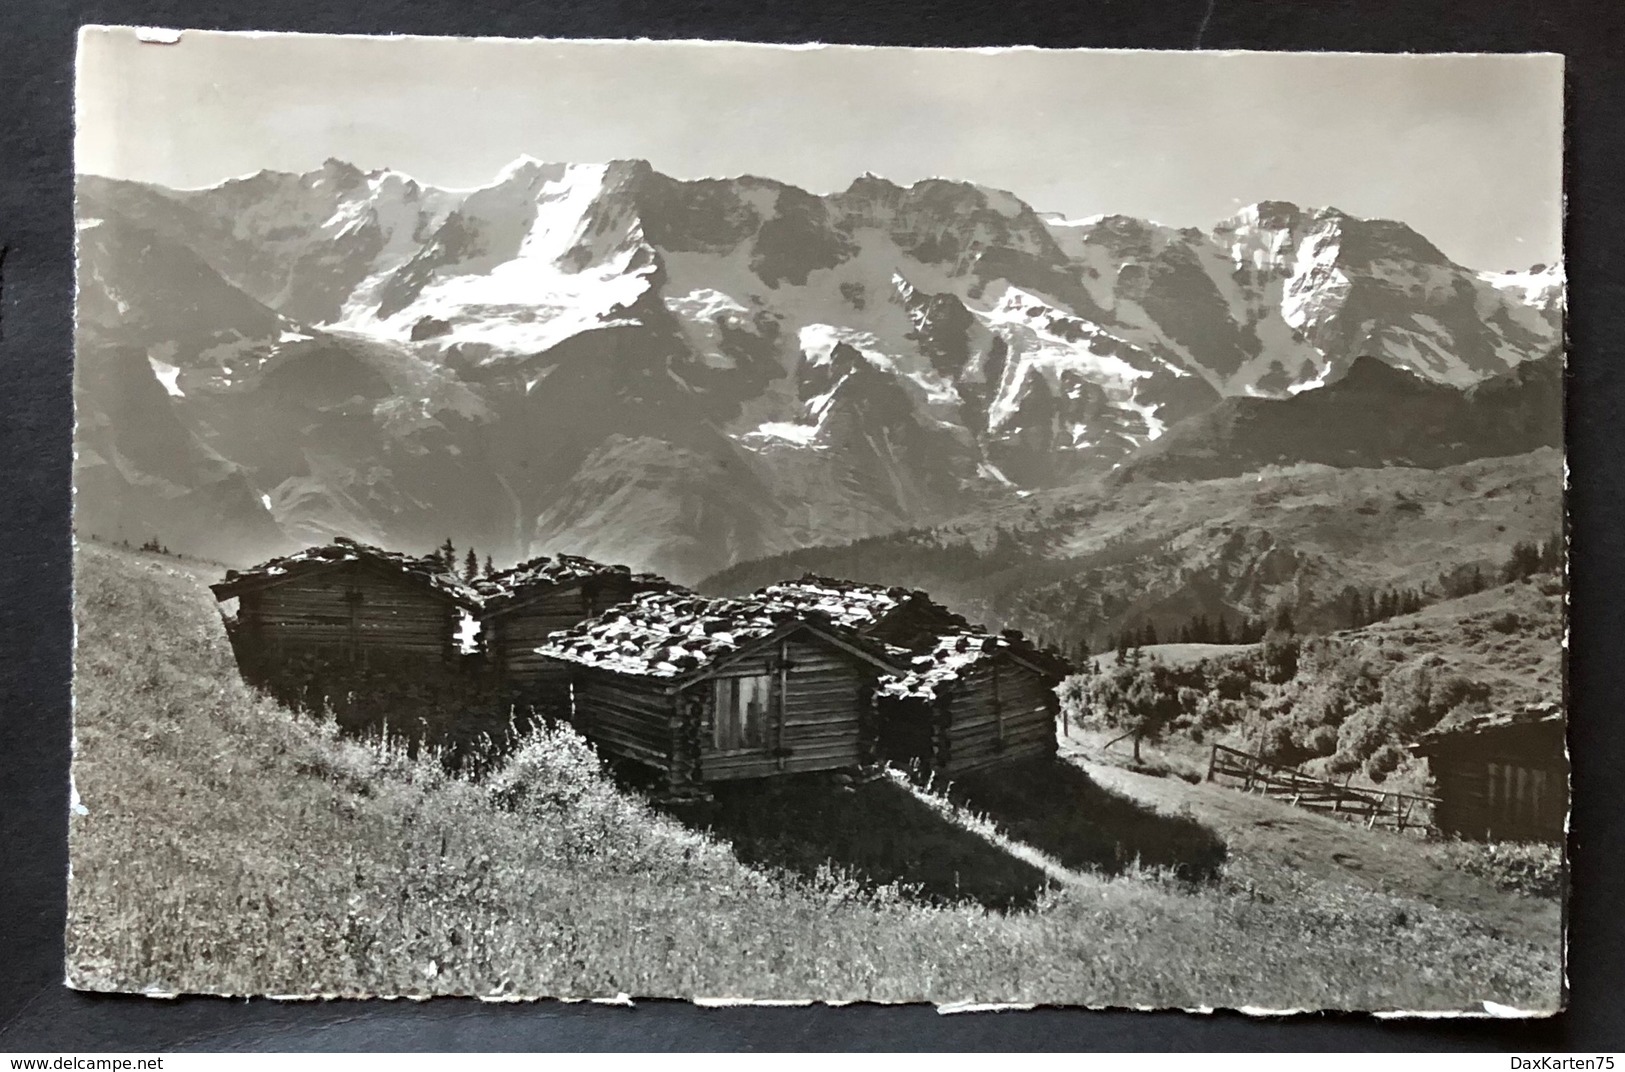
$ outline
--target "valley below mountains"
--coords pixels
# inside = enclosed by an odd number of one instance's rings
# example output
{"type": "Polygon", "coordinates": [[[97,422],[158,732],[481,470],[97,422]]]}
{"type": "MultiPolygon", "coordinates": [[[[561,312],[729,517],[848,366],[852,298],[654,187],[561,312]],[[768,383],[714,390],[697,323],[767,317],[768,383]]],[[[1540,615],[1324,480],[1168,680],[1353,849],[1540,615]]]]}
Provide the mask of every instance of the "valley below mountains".
{"type": "Polygon", "coordinates": [[[521,158],[477,190],[448,190],[334,160],[307,174],[264,172],[194,191],[81,175],[77,188],[76,527],[86,535],[145,542],[241,565],[339,534],[419,553],[450,537],[506,563],[539,553],[581,553],[694,583],[717,573],[724,588],[793,564],[863,574],[849,547],[1019,543],[1021,579],[976,580],[923,553],[904,572],[1001,620],[1043,623],[1061,613],[1087,616],[1091,638],[1132,615],[1289,602],[1311,618],[1336,583],[1377,583],[1490,558],[1489,545],[1548,536],[1561,516],[1563,279],[1558,265],[1467,269],[1403,223],[1264,201],[1204,230],[1112,215],[1072,220],[1041,212],[1013,193],[937,178],[904,187],[870,174],[825,195],[766,178],[676,180],[639,161],[568,165],[521,158]],[[1093,606],[1094,589],[1135,594],[1132,606],[1093,606]],[[1314,537],[1281,502],[1322,511],[1314,537]]]}

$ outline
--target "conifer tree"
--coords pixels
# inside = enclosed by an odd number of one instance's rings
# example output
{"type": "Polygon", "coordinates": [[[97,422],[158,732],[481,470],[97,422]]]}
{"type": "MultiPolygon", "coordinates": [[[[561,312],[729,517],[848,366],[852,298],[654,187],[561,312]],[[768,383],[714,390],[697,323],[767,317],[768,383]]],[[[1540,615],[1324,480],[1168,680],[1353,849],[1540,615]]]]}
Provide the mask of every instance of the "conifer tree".
{"type": "Polygon", "coordinates": [[[1539,557],[1539,567],[1542,572],[1561,572],[1563,565],[1563,559],[1564,551],[1562,533],[1558,532],[1553,534],[1540,548],[1539,557]]]}
{"type": "Polygon", "coordinates": [[[1540,547],[1533,542],[1520,541],[1514,544],[1509,557],[1503,569],[1503,579],[1508,583],[1520,581],[1539,571],[1542,557],[1540,547]]]}
{"type": "Polygon", "coordinates": [[[489,577],[495,573],[494,565],[491,557],[488,553],[484,562],[484,576],[489,577]]]}
{"type": "Polygon", "coordinates": [[[438,550],[438,559],[441,569],[448,572],[454,572],[456,568],[457,556],[452,540],[448,536],[438,550]]]}
{"type": "Polygon", "coordinates": [[[464,579],[471,582],[479,576],[479,559],[472,545],[467,551],[464,564],[464,579]]]}

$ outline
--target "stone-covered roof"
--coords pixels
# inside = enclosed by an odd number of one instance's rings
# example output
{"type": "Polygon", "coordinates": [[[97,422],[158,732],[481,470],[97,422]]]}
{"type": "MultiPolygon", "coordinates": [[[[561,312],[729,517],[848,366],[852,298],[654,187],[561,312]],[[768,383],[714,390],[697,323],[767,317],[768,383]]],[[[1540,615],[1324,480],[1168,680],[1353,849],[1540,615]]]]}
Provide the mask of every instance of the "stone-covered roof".
{"type": "Polygon", "coordinates": [[[1068,671],[1063,662],[1056,656],[1036,648],[1018,632],[1010,631],[994,635],[971,629],[942,635],[930,651],[913,657],[908,671],[881,678],[879,695],[894,698],[934,700],[941,690],[951,690],[977,667],[1006,652],[1060,678],[1068,671]]]}
{"type": "Polygon", "coordinates": [[[619,564],[606,564],[581,556],[561,554],[555,557],[541,556],[476,580],[472,585],[480,595],[485,611],[495,611],[524,600],[546,589],[599,577],[619,576],[629,581],[634,591],[662,591],[676,586],[653,573],[632,573],[629,567],[619,564]]]}
{"type": "Polygon", "coordinates": [[[969,625],[963,618],[931,600],[927,593],[898,586],[889,587],[820,576],[809,573],[798,580],[781,582],[759,589],[754,597],[821,613],[841,625],[861,632],[877,624],[898,607],[913,601],[928,606],[946,619],[969,625]]]}
{"type": "Polygon", "coordinates": [[[218,600],[232,598],[244,592],[286,582],[304,574],[318,572],[344,563],[366,562],[400,574],[407,579],[466,607],[477,607],[481,601],[478,592],[450,571],[444,570],[433,556],[420,557],[389,551],[345,537],[338,537],[331,543],[273,559],[247,570],[228,570],[222,581],[210,586],[218,600]]]}
{"type": "Polygon", "coordinates": [[[824,615],[772,600],[702,597],[688,592],[645,593],[571,629],[551,635],[537,650],[543,656],[616,673],[676,680],[701,671],[719,659],[798,622],[815,626],[893,666],[902,666],[909,653],[865,639],[824,615]]]}
{"type": "Polygon", "coordinates": [[[1417,738],[1410,747],[1416,754],[1425,755],[1479,738],[1531,726],[1550,726],[1560,735],[1565,722],[1565,713],[1561,705],[1552,703],[1526,705],[1514,711],[1480,715],[1428,731],[1417,738]]]}

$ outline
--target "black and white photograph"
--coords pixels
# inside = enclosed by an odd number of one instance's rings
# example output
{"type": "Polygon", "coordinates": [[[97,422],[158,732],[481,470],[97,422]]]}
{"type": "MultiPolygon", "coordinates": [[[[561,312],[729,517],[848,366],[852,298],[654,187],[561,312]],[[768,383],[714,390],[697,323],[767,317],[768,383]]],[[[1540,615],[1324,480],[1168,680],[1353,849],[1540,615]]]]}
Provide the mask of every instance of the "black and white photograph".
{"type": "Polygon", "coordinates": [[[75,151],[73,778],[65,974],[74,989],[151,995],[809,1002],[1546,1017],[1564,1008],[1568,825],[1563,57],[1554,54],[1204,52],[329,35],[88,26],[78,36],[75,151]]]}

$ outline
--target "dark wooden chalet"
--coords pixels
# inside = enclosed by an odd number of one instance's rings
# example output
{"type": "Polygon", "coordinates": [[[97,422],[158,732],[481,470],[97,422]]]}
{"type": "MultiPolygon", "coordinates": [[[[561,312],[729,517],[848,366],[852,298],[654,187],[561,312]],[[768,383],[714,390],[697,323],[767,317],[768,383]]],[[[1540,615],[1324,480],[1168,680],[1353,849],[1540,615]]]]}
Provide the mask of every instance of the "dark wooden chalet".
{"type": "Polygon", "coordinates": [[[809,574],[796,581],[786,581],[759,589],[755,597],[822,614],[840,625],[883,642],[919,652],[931,649],[943,634],[970,628],[966,619],[931,599],[924,591],[867,584],[809,574]]]}
{"type": "Polygon", "coordinates": [[[542,644],[540,654],[569,671],[571,718],[580,731],[607,753],[639,762],[663,773],[671,790],[695,791],[708,782],[855,767],[873,760],[872,695],[879,676],[895,671],[907,654],[873,641],[818,614],[763,600],[714,599],[679,593],[644,594],[542,644]]]}
{"type": "Polygon", "coordinates": [[[608,565],[572,554],[553,557],[539,557],[474,582],[483,602],[479,613],[480,643],[489,667],[520,690],[538,691],[548,674],[548,665],[536,649],[550,634],[573,627],[642,592],[670,590],[676,586],[652,574],[634,573],[625,565],[608,565]]]}
{"type": "Polygon", "coordinates": [[[928,774],[952,777],[998,764],[1055,754],[1059,700],[1055,690],[1070,669],[1063,660],[1030,644],[1018,633],[991,634],[968,630],[942,635],[928,652],[915,656],[909,669],[883,679],[877,693],[877,720],[880,756],[888,762],[928,774]]]}
{"type": "Polygon", "coordinates": [[[438,560],[394,553],[342,537],[330,544],[274,559],[247,571],[227,570],[224,580],[210,586],[218,600],[237,599],[234,634],[240,649],[255,666],[265,667],[294,654],[312,654],[328,661],[366,664],[380,658],[451,659],[459,654],[462,622],[479,607],[479,595],[452,573],[441,570],[438,560]]]}
{"type": "Polygon", "coordinates": [[[1427,759],[1437,799],[1433,820],[1441,832],[1471,839],[1521,841],[1559,841],[1564,838],[1568,801],[1568,765],[1565,744],[1565,719],[1561,708],[1537,707],[1510,714],[1484,716],[1426,734],[1411,746],[1414,753],[1427,759]]]}

